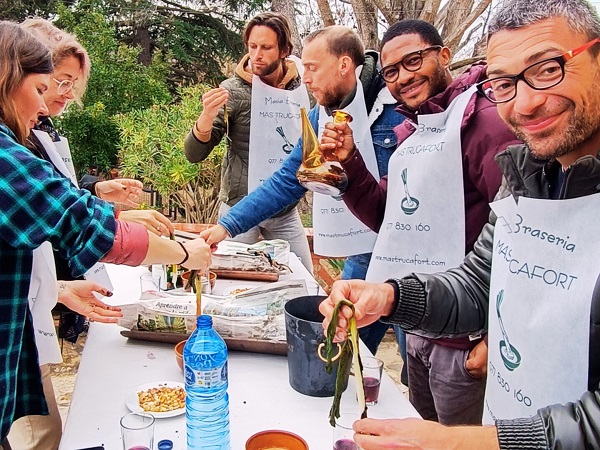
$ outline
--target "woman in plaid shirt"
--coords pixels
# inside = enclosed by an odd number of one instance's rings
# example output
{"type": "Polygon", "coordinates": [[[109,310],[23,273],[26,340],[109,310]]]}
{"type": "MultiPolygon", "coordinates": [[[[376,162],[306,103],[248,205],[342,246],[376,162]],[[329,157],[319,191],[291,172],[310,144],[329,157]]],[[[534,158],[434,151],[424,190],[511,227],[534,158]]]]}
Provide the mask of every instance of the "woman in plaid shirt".
{"type": "Polygon", "coordinates": [[[112,205],[76,189],[47,162],[37,158],[22,145],[39,116],[48,114],[42,95],[49,85],[53,68],[49,49],[15,24],[3,20],[0,24],[0,343],[0,441],[5,449],[10,448],[5,440],[12,421],[24,415],[48,414],[42,388],[32,325],[27,298],[32,261],[32,251],[47,240],[68,261],[74,276],[81,275],[98,261],[132,265],[159,263],[182,263],[190,269],[206,269],[210,263],[210,247],[201,239],[181,244],[150,234],[142,225],[116,221],[112,205]]]}

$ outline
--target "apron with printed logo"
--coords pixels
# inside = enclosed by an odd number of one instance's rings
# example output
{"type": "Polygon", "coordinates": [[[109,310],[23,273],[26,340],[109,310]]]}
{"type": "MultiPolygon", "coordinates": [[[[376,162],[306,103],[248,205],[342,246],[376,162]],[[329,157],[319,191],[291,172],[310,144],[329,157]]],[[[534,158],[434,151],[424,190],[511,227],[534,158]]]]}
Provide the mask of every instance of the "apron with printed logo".
{"type": "MultiPolygon", "coordinates": [[[[260,77],[254,75],[252,83],[251,117],[249,143],[248,183],[248,192],[252,192],[281,167],[284,161],[294,148],[301,135],[300,107],[304,107],[307,111],[310,107],[308,92],[304,84],[293,90],[280,89],[268,85],[261,81],[260,77]]],[[[296,62],[297,58],[295,58],[296,67],[301,74],[301,63],[296,62]]]]}
{"type": "Polygon", "coordinates": [[[465,254],[465,216],[461,142],[461,126],[465,110],[475,90],[474,86],[454,99],[444,112],[434,114],[420,115],[414,133],[399,145],[389,160],[388,187],[385,214],[373,252],[366,278],[369,282],[381,282],[393,277],[402,277],[412,272],[429,273],[444,271],[457,266],[463,261],[465,254]]]}
{"type": "Polygon", "coordinates": [[[63,174],[69,177],[73,184],[78,187],[78,183],[76,177],[75,169],[73,164],[72,157],[69,144],[68,139],[63,136],[60,136],[60,140],[55,142],[51,141],[62,160],[68,171],[68,172],[63,174]]]}
{"type": "Polygon", "coordinates": [[[488,369],[484,414],[484,423],[491,424],[497,419],[509,419],[534,416],[540,407],[575,401],[588,389],[590,315],[592,295],[599,280],[600,266],[600,250],[596,230],[600,208],[600,194],[568,200],[542,200],[521,197],[517,205],[512,196],[490,204],[498,218],[495,225],[489,302],[488,369]]]}
{"type": "MultiPolygon", "coordinates": [[[[51,311],[57,303],[58,292],[56,285],[56,274],[53,249],[49,242],[45,242],[33,252],[33,262],[31,280],[28,296],[30,308],[32,315],[39,355],[40,365],[48,363],[60,363],[62,359],[57,340],[53,317],[51,311]]],[[[72,166],[71,154],[66,139],[61,137],[61,141],[54,143],[48,134],[40,130],[32,130],[43,146],[56,169],[77,187],[77,182],[74,174],[67,164],[70,160],[72,166]]],[[[96,263],[84,276],[89,280],[93,281],[111,290],[112,286],[104,264],[96,263]]]]}
{"type": "MultiPolygon", "coordinates": [[[[322,256],[342,257],[371,252],[377,235],[352,214],[340,198],[334,197],[314,192],[313,197],[313,237],[314,253],[322,256]]],[[[353,120],[348,124],[352,130],[355,144],[361,155],[370,173],[379,181],[379,175],[366,108],[362,84],[359,79],[363,66],[359,66],[356,71],[357,84],[355,97],[349,105],[343,109],[351,115],[353,120]]],[[[319,128],[317,134],[320,140],[326,122],[333,121],[321,105],[319,112],[319,128]]]]}

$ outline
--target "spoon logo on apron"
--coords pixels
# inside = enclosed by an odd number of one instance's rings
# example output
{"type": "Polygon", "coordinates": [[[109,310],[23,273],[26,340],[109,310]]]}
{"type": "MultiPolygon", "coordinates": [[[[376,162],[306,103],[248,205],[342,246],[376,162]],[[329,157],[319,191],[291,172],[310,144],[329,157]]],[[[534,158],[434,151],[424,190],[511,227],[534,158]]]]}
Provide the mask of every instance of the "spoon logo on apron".
{"type": "Polygon", "coordinates": [[[511,196],[491,204],[496,219],[491,267],[488,343],[488,373],[483,424],[492,424],[495,420],[533,416],[538,409],[551,404],[563,404],[574,400],[587,390],[589,361],[590,309],[599,294],[595,292],[600,264],[600,245],[596,238],[596,226],[600,213],[600,194],[561,201],[520,197],[518,202],[511,196]],[[556,220],[567,216],[570,220],[556,220]]]}
{"type": "Polygon", "coordinates": [[[405,195],[402,199],[401,204],[401,210],[407,215],[411,215],[418,209],[419,205],[419,200],[416,198],[411,196],[408,189],[407,176],[407,172],[408,174],[407,168],[404,168],[401,174],[401,176],[403,183],[405,195]]]}
{"type": "Polygon", "coordinates": [[[275,130],[282,138],[284,142],[282,149],[285,154],[288,155],[290,154],[294,147],[294,145],[290,143],[290,142],[286,136],[286,135],[282,126],[279,126],[275,128],[275,130]]]}
{"type": "Polygon", "coordinates": [[[503,339],[499,341],[499,345],[500,355],[505,366],[510,371],[514,370],[521,364],[521,356],[517,349],[510,343],[500,312],[500,307],[503,301],[504,290],[501,290],[496,297],[496,311],[500,328],[503,338],[503,339]]]}

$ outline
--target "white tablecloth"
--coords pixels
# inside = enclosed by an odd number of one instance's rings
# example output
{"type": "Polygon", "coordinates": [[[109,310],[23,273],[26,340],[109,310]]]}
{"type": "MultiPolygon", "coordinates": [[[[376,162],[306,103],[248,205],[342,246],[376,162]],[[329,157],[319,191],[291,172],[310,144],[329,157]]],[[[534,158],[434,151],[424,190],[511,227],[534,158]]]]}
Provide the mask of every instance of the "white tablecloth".
{"type": "MultiPolygon", "coordinates": [[[[70,408],[59,450],[74,450],[101,445],[110,450],[122,450],[119,420],[128,411],[124,399],[140,384],[159,381],[183,381],[183,375],[176,363],[173,345],[130,340],[120,336],[121,327],[109,324],[91,323],[81,360],[70,408]]],[[[268,429],[284,429],[300,435],[307,441],[311,450],[330,450],[332,446],[332,430],[328,422],[328,414],[333,398],[315,398],[298,393],[289,386],[287,357],[230,351],[228,362],[229,378],[231,450],[243,450],[246,441],[253,433],[268,429]]],[[[417,413],[388,376],[384,375],[381,386],[379,404],[369,408],[369,416],[377,418],[402,417],[418,417],[417,413]]],[[[116,294],[109,299],[111,304],[132,303],[140,297],[139,276],[147,269],[109,266],[109,270],[116,294]]],[[[177,417],[155,420],[155,446],[161,439],[171,439],[174,443],[174,450],[186,450],[185,414],[177,417]]],[[[285,278],[306,278],[310,282],[309,293],[314,294],[318,286],[293,254],[291,266],[295,273],[285,278]]],[[[357,409],[352,376],[348,388],[342,399],[342,411],[357,409]]],[[[240,281],[218,280],[215,293],[240,281]]]]}

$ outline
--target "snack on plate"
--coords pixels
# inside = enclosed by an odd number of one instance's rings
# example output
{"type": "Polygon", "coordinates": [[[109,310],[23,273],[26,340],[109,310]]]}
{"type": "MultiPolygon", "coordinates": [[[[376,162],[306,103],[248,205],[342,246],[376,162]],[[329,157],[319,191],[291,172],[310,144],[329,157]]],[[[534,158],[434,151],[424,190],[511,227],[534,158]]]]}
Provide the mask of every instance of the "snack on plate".
{"type": "Polygon", "coordinates": [[[253,288],[247,287],[245,288],[241,288],[235,289],[229,292],[229,295],[235,295],[249,290],[253,288]]]}
{"type": "Polygon", "coordinates": [[[175,387],[159,386],[161,387],[148,389],[147,391],[141,391],[137,393],[139,405],[144,411],[153,412],[165,412],[180,409],[185,407],[185,390],[181,387],[175,387]]]}

